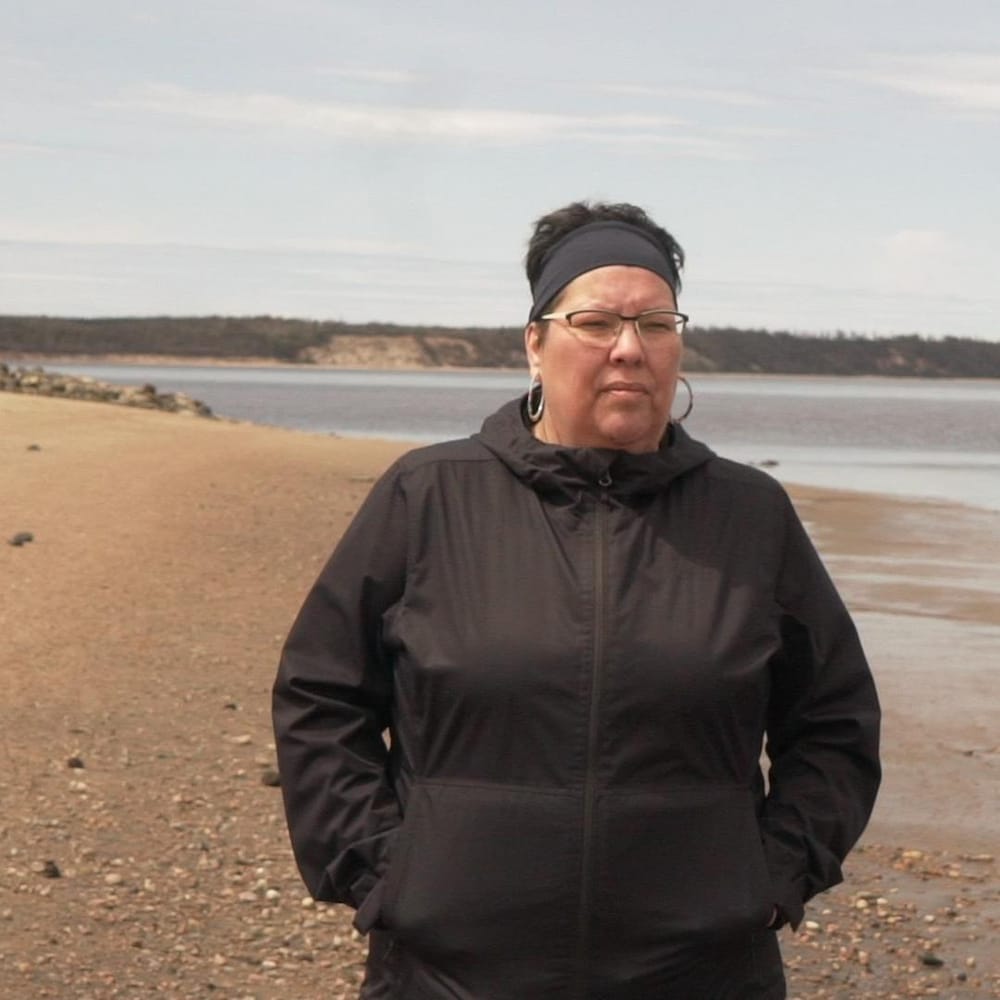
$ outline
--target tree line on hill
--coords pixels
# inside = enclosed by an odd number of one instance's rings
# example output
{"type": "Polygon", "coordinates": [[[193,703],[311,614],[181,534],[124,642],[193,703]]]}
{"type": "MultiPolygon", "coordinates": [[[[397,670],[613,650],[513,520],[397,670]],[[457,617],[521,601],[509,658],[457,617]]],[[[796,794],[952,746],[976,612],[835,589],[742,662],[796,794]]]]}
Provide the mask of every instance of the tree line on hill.
{"type": "MultiPolygon", "coordinates": [[[[524,367],[523,333],[520,328],[411,327],[385,323],[354,324],[335,321],[310,321],[271,317],[159,317],[76,319],[39,316],[0,316],[0,357],[49,356],[153,355],[208,360],[258,359],[289,363],[308,363],[337,357],[337,342],[352,342],[355,358],[364,356],[363,343],[375,343],[382,338],[407,338],[409,357],[430,367],[456,365],[487,368],[524,367]]],[[[934,377],[1000,378],[1000,342],[950,337],[932,339],[915,335],[872,337],[853,334],[816,335],[727,327],[697,327],[685,332],[685,368],[690,371],[815,375],[892,375],[934,377]]],[[[386,351],[372,352],[372,358],[386,357],[386,351]]]]}

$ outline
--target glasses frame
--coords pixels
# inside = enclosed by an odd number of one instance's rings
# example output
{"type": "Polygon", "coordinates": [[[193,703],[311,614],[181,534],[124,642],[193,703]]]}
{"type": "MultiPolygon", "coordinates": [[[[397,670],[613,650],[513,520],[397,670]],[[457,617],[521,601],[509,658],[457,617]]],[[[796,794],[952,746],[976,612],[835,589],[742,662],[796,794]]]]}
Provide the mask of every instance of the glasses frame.
{"type": "Polygon", "coordinates": [[[626,322],[632,322],[640,339],[645,343],[650,343],[642,331],[640,322],[644,316],[666,313],[678,318],[681,322],[681,329],[671,336],[681,337],[690,319],[689,315],[676,310],[664,309],[655,309],[647,310],[635,315],[622,315],[611,310],[591,308],[587,309],[575,309],[568,312],[547,313],[540,316],[540,320],[560,320],[565,322],[566,329],[583,344],[597,348],[608,347],[616,343],[621,335],[626,322]],[[599,313],[603,315],[617,317],[619,326],[611,340],[588,340],[572,325],[571,317],[583,313],[599,313]]]}

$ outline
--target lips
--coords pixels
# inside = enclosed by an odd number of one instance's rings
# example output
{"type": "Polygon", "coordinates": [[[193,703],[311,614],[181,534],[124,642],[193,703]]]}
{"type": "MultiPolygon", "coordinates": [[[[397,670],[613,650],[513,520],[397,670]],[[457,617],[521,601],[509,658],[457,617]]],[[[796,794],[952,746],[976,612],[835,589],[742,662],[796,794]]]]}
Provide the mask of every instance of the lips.
{"type": "Polygon", "coordinates": [[[641,383],[617,381],[603,387],[602,392],[645,394],[649,393],[648,387],[641,383]]]}

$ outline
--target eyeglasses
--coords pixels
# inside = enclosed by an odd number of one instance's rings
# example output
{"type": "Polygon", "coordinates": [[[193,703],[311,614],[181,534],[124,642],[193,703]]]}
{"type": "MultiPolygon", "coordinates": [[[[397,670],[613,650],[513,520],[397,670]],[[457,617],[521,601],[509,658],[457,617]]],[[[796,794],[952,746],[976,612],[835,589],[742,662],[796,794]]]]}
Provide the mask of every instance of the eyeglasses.
{"type": "Polygon", "coordinates": [[[540,316],[542,320],[563,320],[568,328],[582,343],[595,347],[608,347],[618,339],[626,321],[634,322],[640,338],[648,344],[662,343],[682,334],[689,317],[681,312],[665,310],[650,310],[634,316],[627,316],[604,310],[579,310],[566,313],[550,313],[540,316]]]}

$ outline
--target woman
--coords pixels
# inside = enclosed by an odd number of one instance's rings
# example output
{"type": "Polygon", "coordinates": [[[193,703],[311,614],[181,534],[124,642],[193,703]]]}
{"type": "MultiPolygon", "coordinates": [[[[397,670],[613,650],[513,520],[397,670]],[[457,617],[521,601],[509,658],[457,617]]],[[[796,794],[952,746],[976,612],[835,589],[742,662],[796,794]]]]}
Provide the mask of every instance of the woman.
{"type": "Polygon", "coordinates": [[[308,596],[285,646],[273,697],[278,752],[290,832],[300,869],[313,895],[357,907],[355,927],[371,936],[364,997],[403,1000],[637,1000],[785,997],[775,928],[801,922],[805,900],[840,880],[840,864],[867,822],[879,780],[877,698],[854,627],[781,487],[764,473],[719,458],[671,421],[686,317],[676,310],[683,253],[673,238],[634,206],[575,203],[539,220],[525,261],[534,299],[525,336],[532,388],[492,416],[472,438],[416,450],[399,460],[375,486],[308,596]],[[765,732],[770,766],[767,786],[758,763],[765,732]]]}

